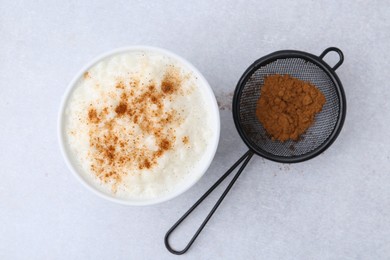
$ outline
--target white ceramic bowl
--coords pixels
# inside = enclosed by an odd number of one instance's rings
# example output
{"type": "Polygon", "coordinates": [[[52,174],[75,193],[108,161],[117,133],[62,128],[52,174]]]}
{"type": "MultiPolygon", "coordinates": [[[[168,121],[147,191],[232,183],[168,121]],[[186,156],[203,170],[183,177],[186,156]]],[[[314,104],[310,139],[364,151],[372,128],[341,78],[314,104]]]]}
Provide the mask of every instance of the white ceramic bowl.
{"type": "Polygon", "coordinates": [[[220,122],[219,111],[214,93],[206,80],[198,70],[194,66],[184,59],[173,53],[160,48],[145,46],[134,46],[116,49],[101,55],[80,70],[70,83],[63,97],[60,107],[58,119],[58,137],[61,151],[67,165],[71,171],[82,184],[97,195],[110,201],[126,205],[135,205],[139,206],[157,204],[171,199],[185,192],[191,187],[204,175],[212,161],[216,152],[219,140],[220,132],[220,122]],[[163,196],[156,198],[144,200],[118,198],[99,190],[82,175],[81,170],[75,161],[67,147],[64,129],[64,111],[67,105],[68,100],[79,79],[83,77],[83,73],[100,61],[108,57],[130,51],[147,51],[157,52],[161,54],[175,59],[192,71],[202,84],[200,87],[204,89],[205,97],[209,100],[206,100],[207,107],[210,111],[211,121],[214,132],[213,138],[210,140],[204,155],[194,171],[187,180],[174,191],[163,196]]]}

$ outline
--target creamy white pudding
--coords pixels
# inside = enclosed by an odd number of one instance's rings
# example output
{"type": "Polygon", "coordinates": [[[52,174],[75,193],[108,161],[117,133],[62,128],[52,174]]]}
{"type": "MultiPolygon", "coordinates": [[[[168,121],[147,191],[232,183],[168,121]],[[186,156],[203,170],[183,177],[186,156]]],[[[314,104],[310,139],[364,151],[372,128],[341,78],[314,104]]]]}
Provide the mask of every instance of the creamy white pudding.
{"type": "Polygon", "coordinates": [[[71,158],[83,179],[100,191],[117,198],[144,200],[157,198],[174,192],[182,185],[196,179],[204,173],[198,170],[210,145],[215,146],[215,142],[209,142],[219,136],[219,120],[216,128],[214,104],[203,81],[185,64],[171,56],[155,51],[132,50],[116,54],[102,59],[87,70],[77,81],[64,106],[63,123],[65,146],[71,158]]]}

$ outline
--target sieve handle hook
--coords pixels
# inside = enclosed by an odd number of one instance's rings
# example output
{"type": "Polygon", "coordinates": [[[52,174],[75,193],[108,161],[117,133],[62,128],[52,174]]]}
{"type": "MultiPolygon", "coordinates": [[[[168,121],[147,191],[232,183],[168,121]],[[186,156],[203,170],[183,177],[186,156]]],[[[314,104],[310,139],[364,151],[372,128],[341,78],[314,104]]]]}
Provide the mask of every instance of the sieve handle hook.
{"type": "Polygon", "coordinates": [[[334,65],[332,69],[335,70],[342,64],[344,60],[344,56],[342,51],[339,49],[335,47],[330,47],[326,49],[325,49],[319,57],[319,58],[323,60],[323,59],[328,53],[332,51],[336,52],[339,56],[339,61],[334,65]]]}
{"type": "Polygon", "coordinates": [[[224,175],[218,179],[214,185],[210,187],[208,191],[206,191],[204,195],[185,213],[168,231],[165,236],[164,241],[165,245],[169,252],[173,254],[180,255],[184,254],[191,246],[212,216],[219,206],[236,181],[252,157],[254,153],[250,150],[244,154],[224,175]],[[169,237],[174,230],[184,221],[187,216],[191,214],[196,207],[203,202],[203,201],[208,195],[212,193],[215,188],[224,181],[224,180],[237,166],[241,164],[242,160],[244,162],[235,175],[223,193],[209,213],[198,229],[184,249],[179,251],[172,248],[169,242],[169,237]]]}

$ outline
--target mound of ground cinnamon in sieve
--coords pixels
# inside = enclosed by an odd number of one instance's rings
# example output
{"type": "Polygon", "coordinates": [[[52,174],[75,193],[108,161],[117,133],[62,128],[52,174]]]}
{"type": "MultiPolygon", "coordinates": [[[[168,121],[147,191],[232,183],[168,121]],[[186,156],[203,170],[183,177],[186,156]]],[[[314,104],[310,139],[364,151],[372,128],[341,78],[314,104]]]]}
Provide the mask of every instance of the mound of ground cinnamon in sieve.
{"type": "Polygon", "coordinates": [[[261,95],[258,101],[256,109],[256,116],[272,139],[283,142],[291,139],[296,141],[314,123],[315,115],[321,111],[326,101],[325,97],[322,92],[310,83],[292,77],[288,75],[284,75],[274,74],[266,77],[263,85],[261,89],[261,95]]]}

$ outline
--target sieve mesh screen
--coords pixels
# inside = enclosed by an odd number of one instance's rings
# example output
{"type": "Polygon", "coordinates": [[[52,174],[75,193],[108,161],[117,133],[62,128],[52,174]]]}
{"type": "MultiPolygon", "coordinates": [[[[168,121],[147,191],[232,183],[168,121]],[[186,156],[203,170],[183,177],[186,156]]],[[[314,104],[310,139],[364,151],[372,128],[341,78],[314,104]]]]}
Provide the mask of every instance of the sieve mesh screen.
{"type": "Polygon", "coordinates": [[[340,113],[340,101],[335,84],[323,69],[311,62],[302,58],[283,58],[277,59],[258,68],[250,75],[241,90],[241,94],[238,101],[238,123],[241,127],[244,134],[255,150],[261,150],[276,156],[287,157],[298,157],[308,153],[316,149],[328,139],[334,130],[340,113]],[[273,141],[268,135],[256,116],[256,108],[257,102],[261,94],[261,87],[263,86],[265,76],[274,74],[287,74],[291,76],[314,84],[326,97],[326,101],[321,112],[316,115],[314,124],[302,135],[299,141],[295,141],[289,140],[285,142],[273,141]]]}

